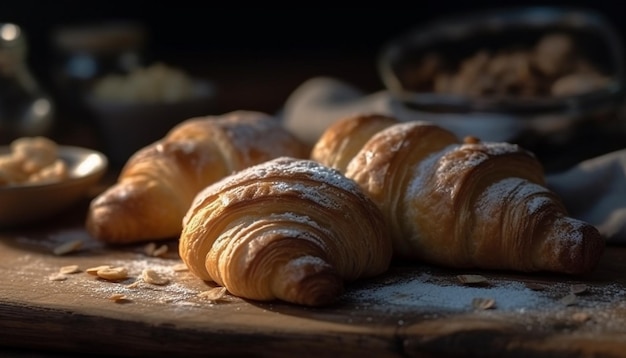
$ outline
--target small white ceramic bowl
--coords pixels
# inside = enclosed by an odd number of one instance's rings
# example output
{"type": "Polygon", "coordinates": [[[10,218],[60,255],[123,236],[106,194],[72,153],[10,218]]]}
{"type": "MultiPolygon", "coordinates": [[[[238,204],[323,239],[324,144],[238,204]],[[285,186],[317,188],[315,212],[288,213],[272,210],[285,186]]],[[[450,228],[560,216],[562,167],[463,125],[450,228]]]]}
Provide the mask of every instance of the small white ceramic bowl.
{"type": "MultiPolygon", "coordinates": [[[[64,160],[68,166],[70,177],[64,181],[44,184],[30,184],[7,186],[0,186],[0,228],[14,227],[28,224],[32,225],[41,220],[46,219],[71,207],[85,197],[89,189],[98,183],[105,173],[108,167],[108,158],[100,152],[85,148],[70,146],[59,146],[58,151],[60,159],[64,160]]],[[[0,154],[9,153],[10,148],[3,145],[0,149],[0,154]]]]}

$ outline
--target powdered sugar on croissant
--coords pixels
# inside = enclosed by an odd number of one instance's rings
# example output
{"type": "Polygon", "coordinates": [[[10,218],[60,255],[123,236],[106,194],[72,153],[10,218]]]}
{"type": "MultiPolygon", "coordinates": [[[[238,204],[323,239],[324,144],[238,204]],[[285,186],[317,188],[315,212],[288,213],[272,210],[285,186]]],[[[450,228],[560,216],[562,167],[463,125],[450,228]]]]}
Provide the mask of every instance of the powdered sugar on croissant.
{"type": "Polygon", "coordinates": [[[179,245],[180,256],[192,272],[201,279],[218,283],[234,295],[260,301],[280,300],[303,305],[318,306],[332,303],[343,291],[345,282],[386,272],[392,256],[392,245],[380,211],[355,183],[338,172],[313,161],[282,157],[238,172],[206,188],[198,194],[185,217],[179,245]]]}
{"type": "Polygon", "coordinates": [[[192,118],[182,122],[173,128],[164,138],[141,149],[130,158],[123,168],[116,183],[92,201],[89,208],[86,224],[87,231],[97,239],[110,243],[130,243],[143,241],[175,238],[180,234],[182,219],[194,197],[202,188],[232,173],[261,162],[281,156],[306,157],[309,149],[287,131],[277,119],[261,112],[247,111],[234,111],[223,115],[192,118]]]}
{"type": "MultiPolygon", "coordinates": [[[[593,225],[569,217],[559,197],[545,187],[543,168],[534,155],[515,144],[483,142],[475,138],[468,138],[463,143],[450,132],[429,122],[398,122],[390,124],[387,117],[382,129],[357,141],[359,149],[350,148],[355,155],[337,168],[356,181],[374,200],[382,210],[392,233],[395,254],[400,257],[409,258],[452,267],[471,267],[525,271],[547,271],[577,274],[588,272],[596,265],[603,252],[604,240],[593,225]]],[[[312,152],[312,158],[326,164],[328,159],[324,149],[332,141],[348,142],[344,137],[353,135],[358,129],[345,132],[346,122],[366,121],[380,121],[377,116],[357,116],[339,121],[322,135],[312,152]]]]}

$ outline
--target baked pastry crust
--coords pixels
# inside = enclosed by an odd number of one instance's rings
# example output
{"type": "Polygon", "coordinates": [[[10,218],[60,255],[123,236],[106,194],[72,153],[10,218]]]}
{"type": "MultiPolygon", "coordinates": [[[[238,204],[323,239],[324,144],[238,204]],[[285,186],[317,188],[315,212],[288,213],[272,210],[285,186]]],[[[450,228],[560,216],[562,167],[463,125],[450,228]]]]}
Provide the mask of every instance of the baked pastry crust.
{"type": "Polygon", "coordinates": [[[332,165],[357,182],[382,210],[392,235],[395,255],[400,258],[420,260],[449,267],[497,269],[523,271],[548,271],[572,274],[588,273],[596,266],[604,250],[605,243],[595,226],[569,216],[560,198],[546,188],[542,165],[532,153],[514,144],[498,142],[484,142],[470,136],[462,141],[450,132],[432,123],[418,121],[389,123],[389,117],[370,115],[346,117],[330,126],[313,148],[311,158],[323,164],[332,165]],[[368,123],[363,131],[357,129],[366,122],[378,122],[382,130],[371,132],[376,124],[368,123]],[[357,135],[358,141],[345,137],[357,135]]]}
{"type": "Polygon", "coordinates": [[[186,215],[179,245],[180,256],[192,273],[203,280],[216,282],[236,296],[261,301],[279,300],[309,306],[320,306],[332,303],[344,290],[344,282],[377,275],[387,271],[392,257],[392,244],[381,213],[376,206],[355,183],[339,173],[314,161],[282,157],[240,171],[206,188],[198,194],[186,215]]]}
{"type": "Polygon", "coordinates": [[[175,126],[161,139],[139,150],[131,156],[120,172],[117,182],[90,202],[85,228],[94,238],[109,243],[121,244],[153,240],[170,239],[179,236],[182,226],[182,219],[197,192],[206,186],[232,173],[258,163],[284,155],[304,158],[308,156],[309,149],[284,128],[279,120],[264,113],[251,111],[235,111],[221,115],[191,118],[175,126]]]}

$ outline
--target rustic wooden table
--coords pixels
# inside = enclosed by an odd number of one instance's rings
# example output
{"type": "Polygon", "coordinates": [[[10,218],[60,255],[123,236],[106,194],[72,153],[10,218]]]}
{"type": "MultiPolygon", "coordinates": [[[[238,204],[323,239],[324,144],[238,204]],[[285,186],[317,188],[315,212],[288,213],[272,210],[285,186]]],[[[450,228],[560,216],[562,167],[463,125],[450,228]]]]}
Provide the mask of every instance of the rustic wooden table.
{"type": "Polygon", "coordinates": [[[86,201],[35,228],[0,231],[0,344],[0,355],[18,357],[27,349],[43,350],[49,354],[104,354],[112,356],[172,355],[177,356],[293,356],[312,357],[321,355],[394,357],[451,356],[518,357],[522,355],[560,357],[621,357],[626,349],[626,247],[613,246],[608,248],[597,270],[585,277],[444,269],[412,263],[395,263],[387,273],[375,279],[350,284],[339,301],[334,306],[313,309],[276,302],[262,304],[227,295],[219,301],[210,301],[197,295],[212,286],[187,273],[174,270],[179,262],[176,240],[161,242],[170,248],[164,256],[155,257],[145,254],[145,243],[123,247],[109,247],[93,240],[83,229],[86,201]],[[126,267],[131,277],[121,282],[102,281],[84,270],[103,264],[126,267]],[[143,283],[131,287],[144,268],[152,268],[171,279],[168,285],[159,286],[143,283]],[[54,254],[55,247],[76,240],[83,240],[82,249],[63,255],[54,254]],[[458,275],[481,274],[488,282],[477,286],[460,283],[458,275]],[[64,275],[64,280],[55,280],[60,268],[77,264],[79,272],[64,275]],[[477,302],[493,299],[496,304],[486,309],[477,302]],[[111,298],[118,293],[126,296],[124,301],[115,301],[111,298]]]}
{"type": "MultiPolygon", "coordinates": [[[[176,240],[168,241],[169,253],[163,257],[146,256],[143,245],[113,248],[94,241],[84,230],[83,223],[89,196],[84,201],[49,221],[27,228],[0,231],[0,356],[33,358],[77,355],[138,356],[158,355],[195,356],[294,356],[311,357],[327,354],[339,356],[416,357],[466,356],[619,357],[626,351],[626,246],[609,246],[596,272],[585,277],[450,270],[410,263],[396,263],[388,273],[373,280],[351,284],[337,305],[319,310],[278,303],[256,303],[229,296],[218,302],[211,302],[196,296],[210,286],[185,272],[175,272],[172,267],[181,262],[176,253],[176,240]],[[83,270],[103,264],[128,266],[132,278],[124,282],[112,283],[96,279],[83,270]],[[134,288],[126,287],[147,267],[157,269],[172,278],[170,284],[163,286],[140,285],[134,288]],[[54,247],[73,240],[84,240],[83,249],[67,255],[53,255],[54,247]],[[488,285],[470,286],[459,283],[457,275],[480,274],[487,278],[488,285]],[[78,265],[81,271],[61,281],[49,279],[65,265],[78,265]],[[473,306],[481,299],[493,299],[496,305],[487,310],[473,306]],[[115,302],[110,297],[119,293],[126,295],[127,301],[115,302]]],[[[277,112],[286,98],[298,85],[312,76],[323,75],[335,76],[370,91],[380,90],[373,63],[345,58],[339,64],[327,59],[310,59],[307,66],[295,59],[289,62],[261,61],[252,69],[236,63],[220,68],[208,66],[203,70],[222,84],[216,114],[241,108],[277,112]]],[[[67,120],[57,134],[65,144],[99,147],[91,129],[83,123],[67,120]]]]}

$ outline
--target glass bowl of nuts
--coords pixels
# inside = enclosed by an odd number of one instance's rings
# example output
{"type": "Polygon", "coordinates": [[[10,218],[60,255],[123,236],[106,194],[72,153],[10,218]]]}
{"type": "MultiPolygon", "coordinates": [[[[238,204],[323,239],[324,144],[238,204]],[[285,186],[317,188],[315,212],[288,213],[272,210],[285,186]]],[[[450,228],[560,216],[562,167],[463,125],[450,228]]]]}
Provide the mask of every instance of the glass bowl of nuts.
{"type": "Polygon", "coordinates": [[[96,129],[103,146],[103,150],[114,167],[121,167],[131,155],[139,149],[163,137],[175,124],[192,117],[211,114],[215,107],[216,90],[213,83],[205,79],[194,78],[183,69],[159,62],[153,64],[135,68],[128,73],[113,73],[102,76],[94,80],[86,97],[85,102],[93,117],[96,129]]]}
{"type": "Polygon", "coordinates": [[[390,95],[406,109],[407,113],[438,122],[462,135],[473,135],[485,140],[516,142],[534,151],[546,164],[548,169],[559,170],[595,153],[590,148],[598,150],[609,142],[621,147],[626,131],[626,121],[620,112],[623,107],[625,81],[623,44],[611,24],[600,14],[586,9],[551,7],[518,7],[482,11],[440,19],[392,39],[382,48],[378,61],[379,74],[390,95]],[[581,144],[588,150],[584,154],[579,150],[564,159],[563,151],[581,144]],[[592,135],[598,138],[599,145],[589,145],[592,135]],[[608,140],[607,135],[621,137],[608,140]]]}
{"type": "Polygon", "coordinates": [[[89,190],[96,186],[106,172],[108,165],[107,156],[97,151],[87,148],[59,145],[47,137],[21,137],[12,141],[9,145],[0,147],[0,228],[14,227],[47,219],[69,208],[84,198],[88,198],[89,190]]]}

